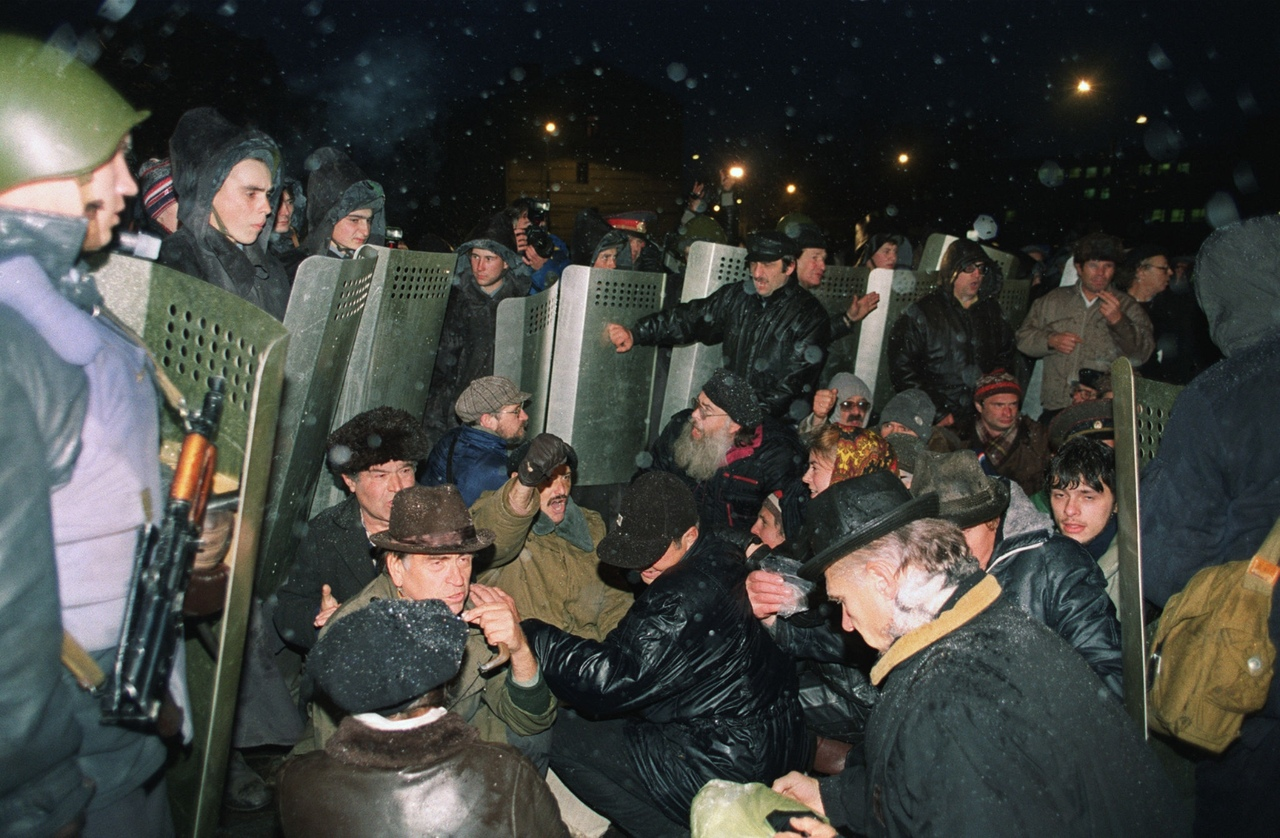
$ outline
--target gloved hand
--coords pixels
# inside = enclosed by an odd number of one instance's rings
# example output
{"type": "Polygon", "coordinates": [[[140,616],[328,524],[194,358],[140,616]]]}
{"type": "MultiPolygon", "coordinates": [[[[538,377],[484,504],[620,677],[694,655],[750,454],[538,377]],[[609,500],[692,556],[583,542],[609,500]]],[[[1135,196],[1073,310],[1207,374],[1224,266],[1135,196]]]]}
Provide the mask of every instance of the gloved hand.
{"type": "Polygon", "coordinates": [[[552,434],[542,433],[533,439],[518,468],[518,479],[523,486],[535,487],[548,478],[557,467],[569,461],[573,449],[561,439],[552,434]]]}

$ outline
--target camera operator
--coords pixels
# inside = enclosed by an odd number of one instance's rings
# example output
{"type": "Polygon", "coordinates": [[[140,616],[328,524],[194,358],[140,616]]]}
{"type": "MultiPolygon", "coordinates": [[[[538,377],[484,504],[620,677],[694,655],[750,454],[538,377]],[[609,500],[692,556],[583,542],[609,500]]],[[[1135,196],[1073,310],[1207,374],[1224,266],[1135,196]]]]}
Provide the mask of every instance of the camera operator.
{"type": "Polygon", "coordinates": [[[547,219],[550,209],[550,202],[521,196],[511,203],[505,212],[511,219],[516,238],[517,248],[524,262],[532,270],[531,293],[536,293],[555,283],[570,262],[570,249],[566,243],[547,229],[547,219]]]}

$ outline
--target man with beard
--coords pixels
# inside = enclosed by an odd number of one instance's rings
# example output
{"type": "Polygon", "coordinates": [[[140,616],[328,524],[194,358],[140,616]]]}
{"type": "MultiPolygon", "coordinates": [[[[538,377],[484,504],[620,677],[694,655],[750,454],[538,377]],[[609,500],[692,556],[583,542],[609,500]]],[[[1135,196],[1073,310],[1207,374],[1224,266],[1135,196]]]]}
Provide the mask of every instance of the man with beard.
{"type": "Polygon", "coordinates": [[[446,433],[431,450],[419,482],[427,486],[450,484],[457,486],[466,504],[473,504],[482,493],[502,487],[511,473],[507,465],[509,449],[519,444],[524,438],[529,418],[524,407],[531,394],[519,390],[515,383],[503,376],[486,376],[472,381],[456,400],[455,411],[464,424],[446,433]]]}
{"type": "Polygon", "coordinates": [[[476,576],[479,583],[504,590],[514,599],[522,618],[535,618],[580,637],[602,641],[631,607],[633,598],[616,569],[600,564],[596,550],[607,529],[599,513],[579,506],[569,495],[578,461],[575,450],[551,434],[541,434],[529,446],[524,462],[546,463],[547,478],[530,486],[515,475],[497,491],[484,493],[471,509],[476,526],[495,531],[493,560],[476,576]]]}
{"type": "Polygon", "coordinates": [[[692,408],[675,414],[654,445],[651,470],[675,473],[694,493],[703,529],[745,546],[764,497],[786,486],[803,472],[804,450],[794,432],[775,419],[765,414],[746,380],[724,369],[716,370],[697,397],[692,408]]]}

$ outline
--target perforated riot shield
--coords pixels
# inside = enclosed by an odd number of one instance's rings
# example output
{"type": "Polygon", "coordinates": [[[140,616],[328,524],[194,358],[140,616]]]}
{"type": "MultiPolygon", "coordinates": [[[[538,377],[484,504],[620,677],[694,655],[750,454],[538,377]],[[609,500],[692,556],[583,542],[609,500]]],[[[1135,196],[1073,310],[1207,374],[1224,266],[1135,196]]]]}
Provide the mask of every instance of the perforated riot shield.
{"type": "MultiPolygon", "coordinates": [[[[695,242],[690,248],[682,293],[681,302],[707,297],[726,284],[748,281],[750,277],[746,262],[746,249],[707,242],[695,242]]],[[[674,414],[687,407],[714,371],[724,365],[721,347],[695,343],[690,345],[673,348],[660,417],[659,430],[664,427],[674,414]]]]}
{"type": "MultiPolygon", "coordinates": [[[[167,770],[170,798],[179,835],[212,836],[217,827],[239,683],[258,551],[258,539],[267,489],[289,336],[284,326],[260,309],[210,284],[142,260],[112,254],[94,272],[109,309],[141,336],[159,364],[191,404],[197,404],[211,374],[224,377],[228,386],[218,437],[218,472],[213,491],[238,495],[238,509],[225,562],[231,570],[222,615],[211,627],[216,646],[211,650],[195,640],[185,642],[191,717],[196,733],[191,750],[167,770]]],[[[162,420],[162,455],[176,453],[184,431],[167,411],[162,420]]]]}
{"type": "Polygon", "coordinates": [[[889,370],[887,340],[888,332],[907,307],[932,290],[936,282],[936,275],[899,270],[873,269],[868,273],[866,291],[879,293],[880,299],[878,307],[862,321],[858,336],[857,356],[852,371],[871,388],[873,402],[881,407],[894,392],[889,370]]]}
{"type": "Polygon", "coordinates": [[[1120,590],[1119,597],[1125,706],[1130,715],[1139,723],[1145,736],[1148,730],[1147,683],[1147,646],[1141,566],[1140,495],[1140,471],[1156,454],[1180,387],[1137,378],[1130,360],[1122,357],[1113,362],[1111,369],[1114,397],[1113,404],[1115,429],[1117,532],[1120,590]]]}
{"type": "MultiPolygon", "coordinates": [[[[399,408],[421,419],[439,344],[456,258],[453,253],[431,253],[367,246],[358,255],[377,259],[368,297],[343,379],[330,431],[361,412],[384,405],[399,408]]],[[[311,516],[341,501],[345,497],[321,463],[317,463],[318,484],[310,510],[311,516]]]]}
{"type": "Polygon", "coordinates": [[[647,442],[657,348],[637,346],[627,353],[617,353],[606,335],[606,324],[615,323],[630,327],[642,317],[661,309],[666,278],[661,274],[569,267],[554,287],[533,297],[502,301],[498,314],[499,349],[494,373],[509,376],[533,395],[530,410],[530,432],[546,430],[566,440],[579,451],[578,485],[589,486],[626,482],[636,470],[636,458],[647,442]]]}
{"type": "MultiPolygon", "coordinates": [[[[866,294],[870,269],[863,267],[835,266],[827,269],[819,286],[811,291],[830,315],[837,315],[846,312],[853,297],[866,294]]],[[[837,372],[855,370],[858,344],[861,327],[855,327],[854,333],[834,341],[828,346],[828,355],[820,380],[824,384],[837,372]]]]}
{"type": "Polygon", "coordinates": [[[258,572],[258,588],[265,595],[277,588],[292,560],[301,529],[306,522],[340,388],[372,280],[376,259],[339,260],[328,257],[309,257],[298,269],[284,323],[292,337],[285,370],[286,382],[274,455],[258,572]]]}

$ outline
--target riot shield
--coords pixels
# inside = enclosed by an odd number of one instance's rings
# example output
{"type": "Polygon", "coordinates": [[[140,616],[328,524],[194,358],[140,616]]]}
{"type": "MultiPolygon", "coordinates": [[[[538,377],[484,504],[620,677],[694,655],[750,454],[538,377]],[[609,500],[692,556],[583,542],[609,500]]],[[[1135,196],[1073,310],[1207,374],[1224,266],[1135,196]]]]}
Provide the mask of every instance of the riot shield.
{"type": "MultiPolygon", "coordinates": [[[[707,297],[726,284],[748,281],[751,277],[746,263],[746,249],[707,242],[695,242],[690,248],[684,280],[681,303],[707,297]]],[[[660,417],[659,432],[674,414],[687,407],[714,371],[724,365],[721,347],[696,343],[673,348],[660,417]]]]}
{"type": "MultiPolygon", "coordinates": [[[[336,428],[359,413],[383,405],[401,408],[420,420],[434,365],[457,257],[450,253],[427,253],[365,245],[358,255],[377,259],[369,294],[346,368],[337,405],[331,426],[336,428]]],[[[321,463],[317,463],[318,483],[310,511],[311,516],[343,500],[344,494],[321,463]]]]}
{"type": "MultiPolygon", "coordinates": [[[[191,717],[196,732],[191,750],[168,769],[167,776],[172,808],[179,835],[212,836],[217,828],[239,684],[258,550],[258,538],[267,490],[289,335],[284,326],[260,309],[208,283],[142,260],[111,254],[94,272],[109,309],[141,336],[161,367],[190,403],[197,404],[211,374],[224,377],[228,392],[216,441],[219,451],[215,493],[237,492],[238,508],[225,561],[230,571],[223,613],[211,627],[216,646],[211,650],[192,638],[185,643],[191,717]]],[[[166,411],[162,421],[162,456],[176,456],[183,429],[166,411]]]]}
{"type": "MultiPolygon", "coordinates": [[[[827,269],[820,285],[812,292],[830,315],[837,315],[846,312],[853,297],[866,294],[870,270],[864,267],[836,266],[827,269]]],[[[855,370],[860,327],[855,327],[855,332],[831,343],[828,348],[828,356],[820,380],[824,384],[837,372],[855,370]]]]}
{"type": "Polygon", "coordinates": [[[867,275],[866,291],[879,293],[880,305],[861,322],[858,336],[857,353],[852,372],[871,388],[873,404],[882,406],[895,391],[891,380],[888,361],[887,335],[892,326],[910,305],[932,290],[936,284],[936,275],[903,270],[873,269],[867,275]]]}
{"type": "Polygon", "coordinates": [[[529,418],[527,437],[531,438],[546,429],[547,421],[548,397],[558,312],[562,283],[558,282],[542,292],[528,297],[510,298],[499,303],[495,324],[495,351],[494,374],[504,376],[515,382],[521,390],[532,394],[527,411],[529,418]]]}
{"type": "Polygon", "coordinates": [[[342,382],[377,262],[371,258],[339,260],[328,257],[311,257],[303,261],[297,272],[284,322],[292,338],[285,371],[285,385],[263,529],[258,572],[259,590],[264,596],[277,588],[291,561],[303,527],[307,521],[328,434],[342,382]]]}
{"type": "Polygon", "coordinates": [[[1144,598],[1141,568],[1142,541],[1140,527],[1140,471],[1155,455],[1178,393],[1183,388],[1136,377],[1131,362],[1123,357],[1113,362],[1111,369],[1114,397],[1113,401],[1116,471],[1117,535],[1120,587],[1120,616],[1125,707],[1128,712],[1140,725],[1145,737],[1148,732],[1147,682],[1147,641],[1144,620],[1144,598]]]}

